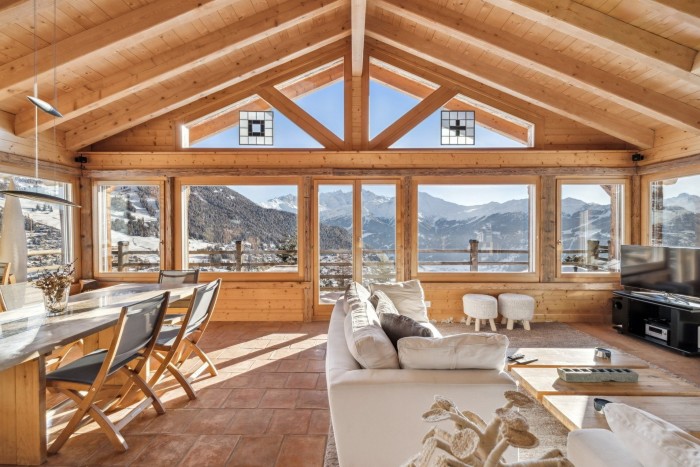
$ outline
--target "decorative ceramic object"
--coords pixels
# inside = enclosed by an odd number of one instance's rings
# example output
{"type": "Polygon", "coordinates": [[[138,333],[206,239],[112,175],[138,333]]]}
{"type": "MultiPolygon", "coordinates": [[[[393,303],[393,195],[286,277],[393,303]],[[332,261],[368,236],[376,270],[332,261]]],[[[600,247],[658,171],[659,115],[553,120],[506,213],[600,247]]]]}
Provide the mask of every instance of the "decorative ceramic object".
{"type": "Polygon", "coordinates": [[[452,433],[434,426],[425,436],[422,449],[406,466],[413,467],[574,467],[557,448],[545,454],[542,458],[506,464],[502,456],[509,446],[527,449],[536,447],[539,443],[538,438],[530,432],[527,420],[517,411],[517,407],[528,407],[535,403],[533,399],[522,393],[515,391],[506,391],[504,395],[507,401],[503,407],[496,410],[495,416],[488,425],[475,413],[468,411],[460,411],[452,401],[441,396],[435,396],[435,401],[428,412],[423,414],[423,420],[430,422],[437,422],[445,420],[453,420],[457,432],[452,433]]]}

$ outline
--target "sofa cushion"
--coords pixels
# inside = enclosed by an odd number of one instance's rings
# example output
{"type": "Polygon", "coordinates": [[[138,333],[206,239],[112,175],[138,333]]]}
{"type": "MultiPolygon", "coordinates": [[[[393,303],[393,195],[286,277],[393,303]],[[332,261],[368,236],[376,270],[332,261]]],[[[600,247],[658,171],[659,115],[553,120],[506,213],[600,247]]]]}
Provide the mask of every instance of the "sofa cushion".
{"type": "Polygon", "coordinates": [[[475,334],[471,333],[436,338],[424,337],[406,337],[398,341],[398,354],[401,368],[422,369],[490,369],[503,370],[508,346],[508,338],[502,334],[480,333],[475,334]]]}
{"type": "Polygon", "coordinates": [[[396,350],[380,325],[378,317],[370,302],[366,301],[351,304],[344,323],[345,338],[348,348],[353,356],[362,367],[368,369],[395,369],[399,368],[396,350]]]}
{"type": "Polygon", "coordinates": [[[424,299],[424,293],[419,280],[413,280],[404,282],[392,283],[371,284],[370,289],[373,293],[377,291],[383,291],[391,300],[400,314],[407,316],[419,322],[428,322],[427,308],[424,299]]]}
{"type": "Polygon", "coordinates": [[[376,312],[380,317],[383,313],[387,313],[399,315],[399,313],[395,306],[389,297],[381,290],[376,290],[378,291],[373,292],[369,299],[370,303],[374,306],[376,312]]]}
{"type": "Polygon", "coordinates": [[[654,415],[639,409],[620,403],[610,403],[605,406],[604,413],[608,424],[613,432],[623,445],[634,454],[635,458],[645,467],[655,467],[700,465],[700,444],[696,438],[674,425],[654,415]]]}
{"type": "Polygon", "coordinates": [[[379,317],[382,328],[394,346],[397,347],[398,340],[403,338],[412,336],[433,337],[431,329],[406,316],[389,313],[380,313],[379,317]]]}
{"type": "Polygon", "coordinates": [[[344,296],[344,310],[347,314],[352,304],[368,300],[371,294],[366,288],[359,283],[352,281],[346,288],[344,296]]]}

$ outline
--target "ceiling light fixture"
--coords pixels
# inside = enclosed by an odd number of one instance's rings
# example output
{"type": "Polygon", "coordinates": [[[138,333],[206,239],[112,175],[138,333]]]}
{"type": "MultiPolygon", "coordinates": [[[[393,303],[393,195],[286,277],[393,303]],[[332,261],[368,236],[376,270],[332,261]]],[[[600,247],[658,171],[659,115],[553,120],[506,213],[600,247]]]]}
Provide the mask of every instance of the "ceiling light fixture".
{"type": "MultiPolygon", "coordinates": [[[[37,4],[35,0],[33,2],[33,20],[34,34],[33,38],[34,52],[34,73],[33,96],[27,96],[28,100],[35,105],[35,124],[34,143],[35,172],[34,174],[35,184],[34,191],[24,190],[0,190],[0,194],[52,204],[57,204],[72,207],[80,208],[80,206],[64,198],[39,192],[38,188],[39,172],[39,157],[38,112],[40,110],[53,116],[55,121],[56,117],[61,118],[62,114],[51,104],[38,98],[38,69],[37,58],[38,54],[37,41],[37,4]]],[[[57,99],[56,58],[56,0],[54,0],[53,35],[53,79],[54,103],[57,99]]],[[[53,129],[54,133],[54,148],[56,145],[56,126],[54,121],[53,129]]]]}

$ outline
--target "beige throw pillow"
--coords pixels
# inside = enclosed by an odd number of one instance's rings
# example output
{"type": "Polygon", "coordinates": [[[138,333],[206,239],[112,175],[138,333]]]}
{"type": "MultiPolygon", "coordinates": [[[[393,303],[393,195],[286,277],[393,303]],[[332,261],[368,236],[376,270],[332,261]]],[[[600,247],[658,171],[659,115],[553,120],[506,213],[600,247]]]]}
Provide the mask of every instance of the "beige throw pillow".
{"type": "Polygon", "coordinates": [[[427,308],[424,299],[424,293],[419,280],[405,281],[407,282],[392,283],[370,284],[370,290],[374,293],[377,291],[382,291],[387,295],[401,315],[407,316],[419,322],[428,322],[427,308]]]}
{"type": "Polygon", "coordinates": [[[367,301],[352,304],[344,322],[344,328],[346,341],[349,350],[355,359],[364,369],[398,369],[399,365],[396,350],[381,326],[377,315],[372,305],[367,301]]]}
{"type": "Polygon", "coordinates": [[[605,406],[604,413],[609,426],[625,447],[629,450],[644,467],[700,466],[700,444],[696,438],[672,424],[654,415],[639,409],[620,403],[610,403],[605,406]]]}
{"type": "Polygon", "coordinates": [[[414,369],[489,369],[503,370],[508,346],[508,338],[502,334],[480,333],[475,334],[469,333],[436,338],[424,337],[406,337],[398,340],[398,355],[401,368],[414,369]]]}
{"type": "Polygon", "coordinates": [[[395,306],[389,297],[385,293],[380,290],[376,290],[369,298],[370,303],[374,306],[375,310],[380,317],[384,313],[394,314],[399,315],[399,313],[395,306]]]}

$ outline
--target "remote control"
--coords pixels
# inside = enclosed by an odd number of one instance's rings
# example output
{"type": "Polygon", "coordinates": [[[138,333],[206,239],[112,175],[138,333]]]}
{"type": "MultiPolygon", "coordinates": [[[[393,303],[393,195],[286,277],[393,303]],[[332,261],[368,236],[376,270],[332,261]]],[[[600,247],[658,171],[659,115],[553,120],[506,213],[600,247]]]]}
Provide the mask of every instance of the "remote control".
{"type": "Polygon", "coordinates": [[[525,357],[524,354],[517,353],[507,357],[510,361],[515,361],[521,359],[525,357]]]}

